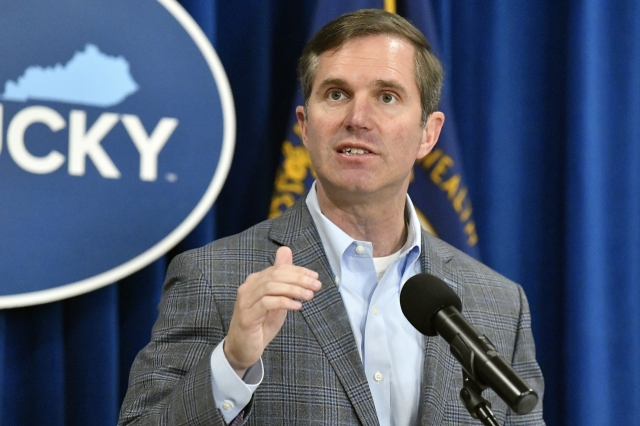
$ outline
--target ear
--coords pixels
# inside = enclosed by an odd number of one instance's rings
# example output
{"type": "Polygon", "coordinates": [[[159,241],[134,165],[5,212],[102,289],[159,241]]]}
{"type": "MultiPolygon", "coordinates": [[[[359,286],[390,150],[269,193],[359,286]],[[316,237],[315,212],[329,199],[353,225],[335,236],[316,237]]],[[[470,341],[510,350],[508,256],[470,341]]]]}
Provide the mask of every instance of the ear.
{"type": "Polygon", "coordinates": [[[425,156],[433,149],[439,137],[445,118],[444,114],[439,111],[435,111],[428,116],[426,125],[423,130],[422,141],[417,155],[417,159],[423,158],[425,156]]]}
{"type": "Polygon", "coordinates": [[[303,106],[297,106],[296,109],[296,115],[298,122],[301,131],[302,141],[306,148],[307,144],[307,123],[305,111],[303,106]]]}

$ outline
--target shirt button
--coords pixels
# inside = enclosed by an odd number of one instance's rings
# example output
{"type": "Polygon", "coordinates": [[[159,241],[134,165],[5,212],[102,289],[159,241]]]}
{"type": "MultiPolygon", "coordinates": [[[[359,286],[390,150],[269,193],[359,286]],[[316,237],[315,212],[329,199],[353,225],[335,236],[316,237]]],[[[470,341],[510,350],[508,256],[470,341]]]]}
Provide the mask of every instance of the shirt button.
{"type": "Polygon", "coordinates": [[[359,245],[355,248],[356,253],[359,254],[363,254],[365,251],[364,247],[363,247],[359,245]]]}
{"type": "Polygon", "coordinates": [[[376,382],[380,382],[383,378],[382,374],[380,372],[376,372],[373,377],[376,382]]]}
{"type": "Polygon", "coordinates": [[[379,310],[377,306],[373,306],[372,311],[373,314],[376,315],[378,314],[379,310]]]}
{"type": "Polygon", "coordinates": [[[340,280],[338,276],[335,276],[334,281],[336,285],[338,285],[340,280]]]}
{"type": "Polygon", "coordinates": [[[226,411],[228,411],[235,407],[234,405],[231,401],[225,400],[222,405],[222,409],[226,411]]]}

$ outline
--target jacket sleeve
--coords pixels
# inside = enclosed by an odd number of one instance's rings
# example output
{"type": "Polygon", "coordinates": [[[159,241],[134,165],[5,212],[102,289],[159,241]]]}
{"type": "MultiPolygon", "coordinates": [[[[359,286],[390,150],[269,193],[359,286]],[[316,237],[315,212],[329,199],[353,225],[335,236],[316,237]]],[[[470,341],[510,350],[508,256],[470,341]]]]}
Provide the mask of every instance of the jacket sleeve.
{"type": "Polygon", "coordinates": [[[542,415],[543,411],[544,382],[541,370],[536,360],[535,346],[531,328],[531,321],[529,307],[527,299],[523,289],[518,284],[518,289],[520,296],[520,311],[515,348],[511,362],[513,367],[531,387],[535,390],[538,395],[539,400],[532,412],[526,415],[517,415],[512,410],[508,410],[507,417],[505,425],[534,425],[536,426],[545,425],[542,415]]]}
{"type": "Polygon", "coordinates": [[[139,352],[132,366],[128,388],[120,413],[119,425],[226,425],[216,406],[212,391],[210,357],[213,349],[223,339],[226,332],[209,283],[194,261],[193,255],[186,253],[176,257],[170,264],[159,307],[159,316],[153,328],[151,342],[139,352]]]}

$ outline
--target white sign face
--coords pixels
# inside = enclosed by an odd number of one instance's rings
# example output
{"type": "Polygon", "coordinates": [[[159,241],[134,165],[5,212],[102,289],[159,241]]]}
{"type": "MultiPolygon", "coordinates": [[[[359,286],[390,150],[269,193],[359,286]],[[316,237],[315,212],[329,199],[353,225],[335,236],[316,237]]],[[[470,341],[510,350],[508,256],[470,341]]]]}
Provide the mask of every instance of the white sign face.
{"type": "Polygon", "coordinates": [[[183,239],[209,211],[222,187],[231,163],[235,134],[234,107],[228,81],[214,49],[192,18],[173,0],[95,0],[88,2],[52,2],[44,0],[27,0],[3,5],[0,19],[0,103],[0,309],[50,302],[94,290],[131,274],[157,259],[183,239]]]}

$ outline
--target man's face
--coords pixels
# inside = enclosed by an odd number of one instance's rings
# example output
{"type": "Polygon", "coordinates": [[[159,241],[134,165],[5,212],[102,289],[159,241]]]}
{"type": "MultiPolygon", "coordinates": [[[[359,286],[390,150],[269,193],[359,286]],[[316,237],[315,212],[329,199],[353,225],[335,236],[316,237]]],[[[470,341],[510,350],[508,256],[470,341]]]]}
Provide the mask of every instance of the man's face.
{"type": "Polygon", "coordinates": [[[323,53],[319,59],[305,118],[303,106],[296,109],[304,143],[308,150],[320,184],[325,192],[339,196],[366,197],[383,200],[390,197],[404,196],[415,160],[424,156],[429,152],[437,140],[444,118],[440,112],[432,113],[425,128],[421,127],[422,112],[419,92],[414,75],[414,48],[407,40],[387,35],[376,35],[350,40],[337,50],[323,53]]]}

